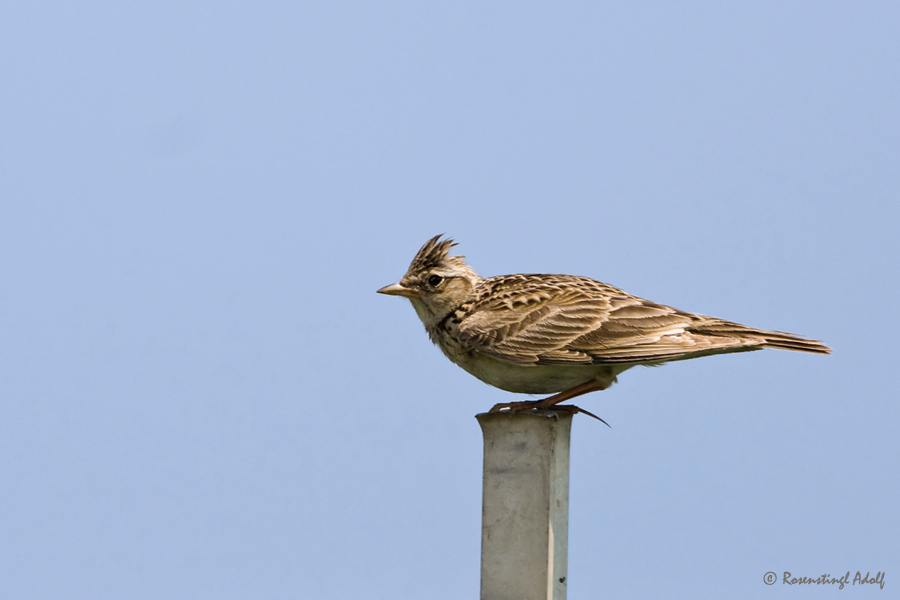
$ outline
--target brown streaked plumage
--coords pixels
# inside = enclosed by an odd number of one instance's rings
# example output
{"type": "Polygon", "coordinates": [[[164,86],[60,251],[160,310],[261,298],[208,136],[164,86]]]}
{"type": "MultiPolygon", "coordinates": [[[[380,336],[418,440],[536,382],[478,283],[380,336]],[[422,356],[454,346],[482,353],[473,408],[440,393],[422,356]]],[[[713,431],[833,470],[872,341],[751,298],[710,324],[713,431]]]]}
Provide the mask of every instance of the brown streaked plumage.
{"type": "Polygon", "coordinates": [[[553,407],[586,412],[576,407],[560,407],[558,403],[589,392],[608,388],[622,371],[636,365],[655,365],[709,355],[774,348],[830,355],[830,349],[822,343],[787,333],[755,329],[717,318],[690,313],[636,297],[610,285],[584,277],[565,275],[523,274],[481,278],[458,256],[449,256],[449,249],[457,244],[436,235],[420,249],[400,283],[377,290],[381,293],[409,298],[431,338],[450,360],[486,383],[511,392],[554,395],[541,401],[498,404],[492,410],[553,407]]]}

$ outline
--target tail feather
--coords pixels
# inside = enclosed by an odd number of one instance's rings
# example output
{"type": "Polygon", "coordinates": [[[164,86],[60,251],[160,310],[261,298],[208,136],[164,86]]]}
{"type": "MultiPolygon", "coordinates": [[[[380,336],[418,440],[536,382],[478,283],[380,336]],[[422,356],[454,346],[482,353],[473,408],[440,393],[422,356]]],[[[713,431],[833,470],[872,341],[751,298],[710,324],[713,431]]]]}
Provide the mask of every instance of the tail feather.
{"type": "Polygon", "coordinates": [[[831,349],[820,341],[814,340],[810,340],[788,333],[772,331],[761,331],[765,338],[765,347],[788,350],[821,354],[831,354],[831,349]]]}
{"type": "Polygon", "coordinates": [[[694,324],[689,330],[704,335],[730,337],[744,340],[744,345],[787,350],[820,354],[831,354],[831,349],[820,341],[816,340],[810,340],[794,334],[784,332],[763,330],[752,328],[728,321],[717,319],[712,319],[709,321],[694,324]]]}

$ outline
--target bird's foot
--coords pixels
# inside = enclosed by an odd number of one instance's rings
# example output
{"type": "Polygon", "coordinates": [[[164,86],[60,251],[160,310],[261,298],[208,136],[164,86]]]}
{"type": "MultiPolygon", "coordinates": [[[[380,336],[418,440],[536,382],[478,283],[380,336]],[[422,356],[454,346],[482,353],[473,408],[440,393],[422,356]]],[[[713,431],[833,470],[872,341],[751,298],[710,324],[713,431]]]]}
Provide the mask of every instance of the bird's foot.
{"type": "Polygon", "coordinates": [[[490,409],[489,413],[499,413],[512,415],[518,412],[531,410],[546,411],[553,411],[555,410],[567,412],[573,414],[583,413],[605,424],[610,427],[608,423],[601,418],[588,411],[574,405],[561,405],[559,404],[547,406],[540,401],[521,401],[519,402],[501,403],[494,406],[490,409]]]}
{"type": "Polygon", "coordinates": [[[541,408],[539,405],[540,401],[518,401],[520,402],[500,403],[495,405],[490,409],[489,413],[502,413],[511,415],[522,410],[536,409],[541,408]]]}

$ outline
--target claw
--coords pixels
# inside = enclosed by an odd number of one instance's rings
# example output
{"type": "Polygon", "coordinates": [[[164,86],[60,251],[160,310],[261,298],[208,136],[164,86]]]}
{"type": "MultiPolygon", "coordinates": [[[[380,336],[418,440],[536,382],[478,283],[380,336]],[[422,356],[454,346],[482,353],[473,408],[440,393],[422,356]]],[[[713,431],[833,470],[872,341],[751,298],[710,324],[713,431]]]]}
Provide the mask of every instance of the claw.
{"type": "Polygon", "coordinates": [[[571,412],[573,414],[583,413],[601,422],[611,429],[611,427],[606,421],[592,413],[586,410],[574,405],[554,405],[550,410],[563,410],[567,412],[571,412]]]}

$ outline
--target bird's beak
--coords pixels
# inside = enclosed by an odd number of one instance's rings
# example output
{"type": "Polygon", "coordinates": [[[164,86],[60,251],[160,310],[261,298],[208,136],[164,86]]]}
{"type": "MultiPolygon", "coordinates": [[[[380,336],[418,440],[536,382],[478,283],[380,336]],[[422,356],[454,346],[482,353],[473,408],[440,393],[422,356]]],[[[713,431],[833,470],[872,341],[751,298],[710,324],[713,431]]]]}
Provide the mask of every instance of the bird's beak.
{"type": "Polygon", "coordinates": [[[405,287],[398,283],[396,284],[388,285],[376,291],[379,293],[389,295],[401,296],[411,298],[419,295],[418,291],[414,289],[405,287]]]}

